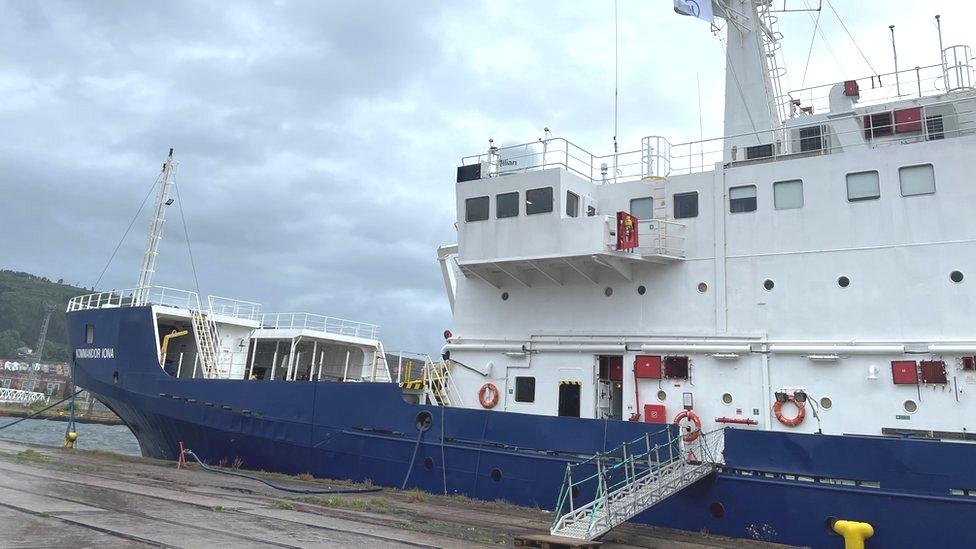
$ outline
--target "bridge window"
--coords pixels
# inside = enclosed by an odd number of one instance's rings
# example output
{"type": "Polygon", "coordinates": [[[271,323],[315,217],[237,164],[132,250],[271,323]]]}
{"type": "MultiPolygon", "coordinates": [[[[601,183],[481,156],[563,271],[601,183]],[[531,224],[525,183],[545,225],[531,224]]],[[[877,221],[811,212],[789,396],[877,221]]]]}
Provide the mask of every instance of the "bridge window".
{"type": "Polygon", "coordinates": [[[818,125],[799,129],[800,147],[800,152],[819,151],[824,149],[823,144],[823,127],[818,125]]]}
{"type": "Polygon", "coordinates": [[[638,198],[630,200],[630,214],[640,220],[648,220],[653,219],[653,199],[649,197],[645,197],[643,198],[638,198]]]}
{"type": "Polygon", "coordinates": [[[913,196],[931,194],[935,194],[934,168],[932,164],[923,164],[925,165],[908,166],[899,168],[899,176],[902,196],[913,196]]]}
{"type": "Polygon", "coordinates": [[[579,207],[580,201],[579,196],[572,192],[567,191],[566,198],[566,215],[569,217],[579,217],[579,207]]]}
{"type": "Polygon", "coordinates": [[[466,199],[465,207],[465,218],[466,222],[483,221],[488,219],[489,215],[489,197],[487,196],[466,199]]]}
{"type": "Polygon", "coordinates": [[[783,210],[784,209],[797,209],[803,207],[803,188],[801,180],[793,180],[773,183],[774,193],[774,203],[775,209],[783,210]]]}
{"type": "Polygon", "coordinates": [[[757,210],[757,192],[755,184],[745,186],[733,187],[729,189],[730,213],[734,213],[751,212],[757,210]]]}
{"type": "Polygon", "coordinates": [[[518,216],[519,212],[519,192],[512,192],[496,195],[496,218],[506,218],[518,216]]]}
{"type": "Polygon", "coordinates": [[[878,171],[866,171],[846,174],[847,181],[848,199],[851,202],[876,199],[880,198],[880,180],[878,171]]]}
{"type": "Polygon", "coordinates": [[[674,209],[674,219],[693,218],[698,216],[698,191],[694,192],[681,193],[673,195],[674,209]]]}
{"type": "Polygon", "coordinates": [[[92,344],[94,336],[94,324],[86,324],[85,329],[85,338],[86,344],[92,344]]]}
{"type": "Polygon", "coordinates": [[[535,214],[548,213],[553,211],[553,191],[552,187],[545,187],[547,188],[531,189],[526,191],[526,214],[529,215],[535,214]]]}
{"type": "Polygon", "coordinates": [[[532,403],[535,401],[535,377],[520,377],[515,378],[515,402],[532,403]]]}

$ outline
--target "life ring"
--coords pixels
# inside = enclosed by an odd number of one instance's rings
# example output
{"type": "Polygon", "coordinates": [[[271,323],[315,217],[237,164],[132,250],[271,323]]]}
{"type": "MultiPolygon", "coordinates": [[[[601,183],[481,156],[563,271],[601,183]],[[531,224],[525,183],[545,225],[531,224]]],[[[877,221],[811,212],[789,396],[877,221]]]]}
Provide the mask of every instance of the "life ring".
{"type": "Polygon", "coordinates": [[[691,410],[683,410],[674,417],[673,424],[680,424],[680,421],[684,419],[688,419],[693,422],[695,426],[695,430],[688,433],[683,436],[683,440],[686,442],[692,442],[698,439],[701,435],[702,422],[697,414],[691,410]]]}
{"type": "Polygon", "coordinates": [[[483,408],[490,409],[496,406],[499,400],[499,390],[494,384],[489,382],[484,384],[479,390],[478,393],[479,401],[483,408]]]}
{"type": "Polygon", "coordinates": [[[773,406],[773,410],[776,418],[779,422],[788,427],[796,427],[804,421],[805,417],[805,403],[797,401],[793,395],[789,395],[784,403],[777,401],[773,406]],[[794,417],[790,418],[785,417],[782,412],[782,408],[786,401],[794,404],[798,411],[794,417]]]}

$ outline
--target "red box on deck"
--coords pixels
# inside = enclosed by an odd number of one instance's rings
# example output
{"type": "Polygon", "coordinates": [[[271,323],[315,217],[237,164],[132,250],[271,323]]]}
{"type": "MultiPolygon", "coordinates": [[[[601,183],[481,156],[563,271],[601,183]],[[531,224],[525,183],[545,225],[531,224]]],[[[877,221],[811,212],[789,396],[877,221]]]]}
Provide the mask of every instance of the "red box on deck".
{"type": "Polygon", "coordinates": [[[617,226],[616,237],[617,237],[616,250],[629,251],[638,247],[638,219],[634,216],[626,212],[617,212],[617,226]]]}
{"type": "Polygon", "coordinates": [[[859,97],[859,86],[856,80],[849,80],[844,82],[845,95],[851,97],[859,97]]]}
{"type": "Polygon", "coordinates": [[[893,380],[895,384],[917,384],[919,379],[917,369],[917,365],[915,361],[892,361],[891,364],[892,368],[893,380]]]}
{"type": "Polygon", "coordinates": [[[647,423],[664,424],[668,423],[665,406],[662,404],[644,404],[644,421],[647,423]]]}
{"type": "Polygon", "coordinates": [[[920,378],[922,383],[934,384],[944,384],[948,383],[945,362],[941,361],[921,361],[920,363],[921,377],[920,378]]]}
{"type": "Polygon", "coordinates": [[[922,113],[920,107],[902,109],[894,111],[895,131],[897,133],[913,132],[922,130],[922,121],[921,123],[922,113]]]}
{"type": "Polygon", "coordinates": [[[634,365],[634,369],[635,377],[639,379],[661,379],[662,375],[661,360],[661,356],[638,355],[635,360],[634,365]]]}

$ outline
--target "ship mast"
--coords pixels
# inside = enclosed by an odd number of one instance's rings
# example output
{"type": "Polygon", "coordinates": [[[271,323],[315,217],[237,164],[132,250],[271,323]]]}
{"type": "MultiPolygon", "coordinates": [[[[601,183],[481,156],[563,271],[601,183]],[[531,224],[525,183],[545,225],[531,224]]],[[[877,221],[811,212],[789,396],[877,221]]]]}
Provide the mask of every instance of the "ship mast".
{"type": "Polygon", "coordinates": [[[156,199],[154,213],[150,223],[148,236],[138,283],[133,299],[134,305],[144,305],[148,298],[149,289],[152,284],[159,244],[162,238],[166,214],[166,207],[172,204],[173,200],[168,196],[175,181],[175,174],[177,163],[173,158],[173,151],[171,147],[167,158],[163,165],[158,179],[159,191],[156,199]]]}

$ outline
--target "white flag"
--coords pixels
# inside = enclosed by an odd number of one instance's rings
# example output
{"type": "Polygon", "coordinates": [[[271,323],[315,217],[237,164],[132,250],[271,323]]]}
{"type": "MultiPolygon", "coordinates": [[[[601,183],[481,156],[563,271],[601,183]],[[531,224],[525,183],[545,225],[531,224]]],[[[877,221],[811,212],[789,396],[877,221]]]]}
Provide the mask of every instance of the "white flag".
{"type": "Polygon", "coordinates": [[[712,7],[712,0],[674,0],[674,7],[675,11],[681,14],[693,16],[714,24],[714,19],[712,7]]]}

